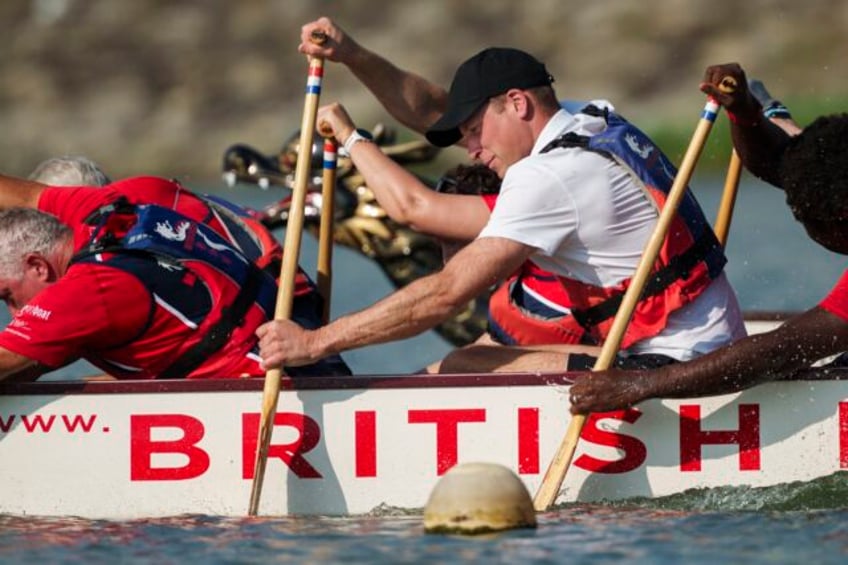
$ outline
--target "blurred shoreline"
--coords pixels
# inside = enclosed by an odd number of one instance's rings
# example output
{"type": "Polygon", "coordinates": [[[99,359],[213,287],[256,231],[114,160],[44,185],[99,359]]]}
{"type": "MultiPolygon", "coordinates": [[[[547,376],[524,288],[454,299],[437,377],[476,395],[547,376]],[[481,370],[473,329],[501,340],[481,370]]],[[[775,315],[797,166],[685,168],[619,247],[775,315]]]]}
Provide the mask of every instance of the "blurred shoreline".
{"type": "MultiPolygon", "coordinates": [[[[242,142],[273,154],[300,124],[306,63],[296,51],[301,25],[324,14],[332,17],[363,45],[445,86],[458,63],[486,45],[514,45],[532,52],[549,65],[560,98],[610,98],[621,112],[655,137],[673,160],[685,147],[704,101],[696,87],[707,64],[737,60],[795,110],[802,124],[818,114],[848,108],[844,79],[848,65],[844,30],[848,25],[848,3],[835,0],[763,0],[741,4],[733,0],[648,0],[639,3],[536,0],[530,2],[419,0],[341,2],[326,0],[247,0],[237,3],[197,0],[3,0],[0,11],[0,147],[4,156],[1,171],[24,176],[42,159],[57,154],[85,154],[102,163],[116,177],[145,173],[178,177],[185,181],[208,182],[219,178],[222,154],[229,145],[242,142]]],[[[395,125],[345,68],[328,65],[322,100],[344,102],[359,125],[369,128],[379,121],[395,125]]],[[[720,168],[726,160],[727,135],[718,124],[714,158],[707,149],[703,166],[720,168]]],[[[451,149],[441,158],[446,167],[465,158],[461,151],[451,149]]]]}

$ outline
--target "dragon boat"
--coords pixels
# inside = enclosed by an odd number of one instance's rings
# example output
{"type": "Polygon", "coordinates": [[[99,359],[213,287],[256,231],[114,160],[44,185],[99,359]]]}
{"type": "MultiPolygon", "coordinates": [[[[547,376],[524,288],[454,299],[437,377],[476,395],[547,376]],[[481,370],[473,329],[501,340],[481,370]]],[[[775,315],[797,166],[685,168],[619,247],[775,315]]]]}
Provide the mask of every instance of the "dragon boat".
{"type": "MultiPolygon", "coordinates": [[[[534,494],[569,422],[568,389],[574,374],[535,374],[382,375],[283,379],[259,510],[260,515],[357,515],[386,510],[413,511],[423,508],[436,481],[456,463],[478,461],[499,463],[512,469],[534,494]]],[[[221,379],[200,381],[135,381],[7,383],[0,387],[0,513],[16,515],[73,516],[96,519],[132,519],[190,514],[246,516],[254,472],[263,379],[221,379]]],[[[764,384],[736,394],[705,398],[649,401],[627,410],[590,415],[556,503],[665,496],[691,489],[736,485],[763,486],[814,479],[848,468],[848,385],[846,368],[813,368],[795,380],[764,384]]],[[[752,333],[779,323],[772,317],[747,322],[752,333]]]]}

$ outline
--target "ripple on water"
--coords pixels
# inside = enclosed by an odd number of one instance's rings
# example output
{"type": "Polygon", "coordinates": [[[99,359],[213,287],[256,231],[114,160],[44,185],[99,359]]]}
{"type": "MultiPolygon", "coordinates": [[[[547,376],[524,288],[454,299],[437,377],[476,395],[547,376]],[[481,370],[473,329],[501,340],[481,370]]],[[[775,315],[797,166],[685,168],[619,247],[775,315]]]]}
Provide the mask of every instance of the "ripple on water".
{"type": "Polygon", "coordinates": [[[0,560],[4,563],[257,563],[406,563],[435,562],[548,563],[591,563],[710,564],[722,561],[737,563],[844,563],[848,552],[848,472],[841,472],[806,483],[792,483],[764,488],[731,487],[693,490],[669,497],[583,504],[566,504],[539,516],[539,528],[473,537],[425,535],[420,512],[380,506],[367,515],[352,517],[281,517],[232,518],[198,515],[131,521],[111,521],[0,515],[0,560]]]}

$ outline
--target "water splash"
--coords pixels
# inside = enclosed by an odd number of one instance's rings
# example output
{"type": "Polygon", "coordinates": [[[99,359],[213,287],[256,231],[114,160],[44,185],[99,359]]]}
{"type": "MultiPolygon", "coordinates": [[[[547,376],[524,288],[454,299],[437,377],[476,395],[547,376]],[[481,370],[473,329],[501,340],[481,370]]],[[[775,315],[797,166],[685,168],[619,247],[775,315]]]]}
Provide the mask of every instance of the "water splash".
{"type": "Polygon", "coordinates": [[[848,471],[840,471],[831,475],[810,481],[785,483],[767,487],[731,486],[713,488],[691,489],[677,494],[656,498],[634,498],[617,501],[604,501],[604,505],[619,508],[638,508],[664,510],[703,511],[804,512],[822,510],[848,509],[848,471]]]}

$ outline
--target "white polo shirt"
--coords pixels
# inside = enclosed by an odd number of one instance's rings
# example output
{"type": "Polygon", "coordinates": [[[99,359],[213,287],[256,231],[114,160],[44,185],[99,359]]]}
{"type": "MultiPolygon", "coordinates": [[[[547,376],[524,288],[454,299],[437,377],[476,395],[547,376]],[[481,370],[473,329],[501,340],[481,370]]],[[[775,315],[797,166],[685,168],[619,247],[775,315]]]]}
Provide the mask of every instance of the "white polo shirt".
{"type": "MultiPolygon", "coordinates": [[[[543,154],[539,153],[548,143],[566,132],[591,135],[605,129],[603,119],[560,110],[543,129],[530,155],[511,166],[506,172],[498,199],[489,221],[478,237],[499,237],[517,241],[537,249],[530,259],[544,269],[594,285],[613,286],[632,276],[659,218],[655,204],[625,168],[597,153],[577,148],[559,149],[543,154]]],[[[734,292],[723,273],[696,300],[671,314],[668,325],[659,335],[635,343],[626,353],[660,353],[684,361],[745,336],[742,314],[734,292]]],[[[596,106],[610,106],[605,101],[595,101],[596,106]]]]}

